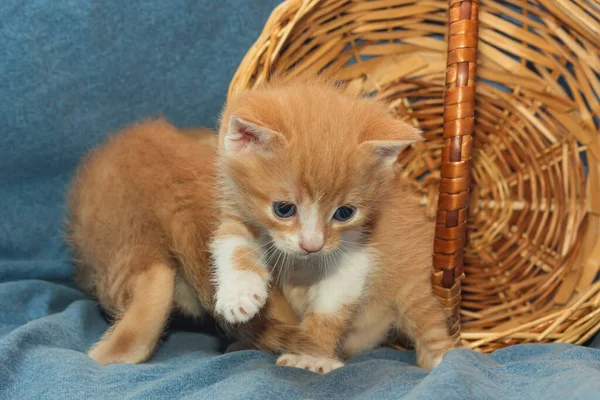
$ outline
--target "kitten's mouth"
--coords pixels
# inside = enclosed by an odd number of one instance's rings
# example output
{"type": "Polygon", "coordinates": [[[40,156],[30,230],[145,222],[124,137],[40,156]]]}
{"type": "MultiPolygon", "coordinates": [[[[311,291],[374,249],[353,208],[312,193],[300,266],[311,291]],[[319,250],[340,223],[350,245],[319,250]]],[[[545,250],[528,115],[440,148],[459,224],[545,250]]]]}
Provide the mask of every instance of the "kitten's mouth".
{"type": "Polygon", "coordinates": [[[303,260],[314,259],[320,258],[324,256],[326,253],[326,251],[320,251],[316,252],[301,252],[297,253],[296,257],[303,260]]]}
{"type": "Polygon", "coordinates": [[[304,261],[312,259],[316,259],[323,256],[328,252],[324,249],[316,252],[306,252],[299,249],[282,247],[275,245],[275,250],[279,253],[283,255],[304,261]]]}

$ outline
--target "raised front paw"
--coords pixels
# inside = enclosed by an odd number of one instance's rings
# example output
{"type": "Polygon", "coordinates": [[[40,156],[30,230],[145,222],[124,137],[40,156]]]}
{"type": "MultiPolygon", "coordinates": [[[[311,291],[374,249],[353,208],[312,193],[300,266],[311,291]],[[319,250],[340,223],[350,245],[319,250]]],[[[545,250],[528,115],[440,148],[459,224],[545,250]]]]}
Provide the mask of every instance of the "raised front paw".
{"type": "Polygon", "coordinates": [[[268,291],[267,284],[260,275],[253,272],[245,271],[237,271],[225,281],[220,282],[216,296],[216,312],[221,315],[230,323],[242,323],[248,321],[258,313],[264,305],[267,299],[268,291]]]}
{"type": "Polygon", "coordinates": [[[322,374],[324,374],[341,367],[345,364],[336,359],[325,357],[318,357],[307,355],[284,354],[277,359],[276,365],[299,368],[322,374]]]}

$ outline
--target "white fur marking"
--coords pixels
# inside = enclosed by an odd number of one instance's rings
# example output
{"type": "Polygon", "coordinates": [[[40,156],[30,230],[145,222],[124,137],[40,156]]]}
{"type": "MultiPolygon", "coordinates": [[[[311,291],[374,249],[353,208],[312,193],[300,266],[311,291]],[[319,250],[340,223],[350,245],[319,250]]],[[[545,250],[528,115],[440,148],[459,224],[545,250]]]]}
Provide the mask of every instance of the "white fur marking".
{"type": "Polygon", "coordinates": [[[277,365],[289,367],[294,367],[307,370],[321,374],[325,374],[343,366],[344,364],[338,360],[325,357],[317,357],[306,355],[284,354],[277,359],[277,365]]]}
{"type": "Polygon", "coordinates": [[[303,207],[300,214],[301,228],[299,235],[299,244],[303,244],[304,247],[308,249],[319,249],[323,247],[324,241],[324,233],[319,227],[319,206],[317,202],[310,204],[310,207],[303,207]]]}
{"type": "Polygon", "coordinates": [[[251,242],[244,238],[235,236],[215,240],[212,246],[212,252],[214,256],[215,273],[217,288],[215,310],[231,323],[239,323],[247,321],[257,314],[266,302],[268,285],[261,276],[253,272],[236,269],[234,255],[238,248],[253,249],[254,247],[251,242]]]}
{"type": "Polygon", "coordinates": [[[368,251],[363,249],[348,251],[337,260],[337,265],[333,267],[334,271],[325,278],[309,289],[309,297],[311,300],[311,311],[321,313],[334,313],[338,311],[345,305],[356,301],[361,295],[369,272],[371,267],[371,258],[368,251]]]}

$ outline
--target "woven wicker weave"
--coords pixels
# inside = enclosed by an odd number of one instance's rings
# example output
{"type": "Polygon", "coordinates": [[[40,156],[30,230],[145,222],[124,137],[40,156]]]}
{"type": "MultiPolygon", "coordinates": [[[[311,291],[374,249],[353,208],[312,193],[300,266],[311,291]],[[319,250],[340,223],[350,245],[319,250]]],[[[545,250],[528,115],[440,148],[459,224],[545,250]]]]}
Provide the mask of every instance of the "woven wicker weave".
{"type": "Polygon", "coordinates": [[[583,343],[600,329],[600,283],[595,282],[600,263],[600,143],[598,129],[600,110],[600,3],[596,0],[479,1],[451,0],[354,0],[288,0],[274,10],[262,34],[243,60],[231,84],[229,95],[269,79],[270,74],[334,73],[351,94],[372,95],[387,100],[396,116],[421,126],[427,139],[400,155],[407,176],[423,195],[422,204],[438,219],[434,249],[434,287],[446,309],[462,320],[462,333],[457,318],[450,320],[453,333],[462,337],[462,344],[485,352],[511,344],[534,342],[560,342],[583,343]],[[474,85],[477,64],[477,91],[474,85]]]}

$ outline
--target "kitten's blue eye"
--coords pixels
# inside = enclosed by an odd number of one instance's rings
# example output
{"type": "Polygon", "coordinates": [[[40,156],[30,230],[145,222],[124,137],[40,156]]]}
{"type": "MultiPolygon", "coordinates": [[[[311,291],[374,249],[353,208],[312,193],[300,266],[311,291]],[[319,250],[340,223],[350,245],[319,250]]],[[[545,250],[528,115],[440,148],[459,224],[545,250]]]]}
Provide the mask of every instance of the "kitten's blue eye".
{"type": "Polygon", "coordinates": [[[333,219],[343,222],[348,220],[354,215],[355,211],[355,209],[349,206],[342,206],[344,207],[339,207],[335,212],[333,216],[333,219]]]}
{"type": "Polygon", "coordinates": [[[274,203],[273,204],[273,208],[274,212],[278,217],[283,218],[289,218],[296,214],[296,207],[293,203],[285,202],[276,202],[274,203]]]}

